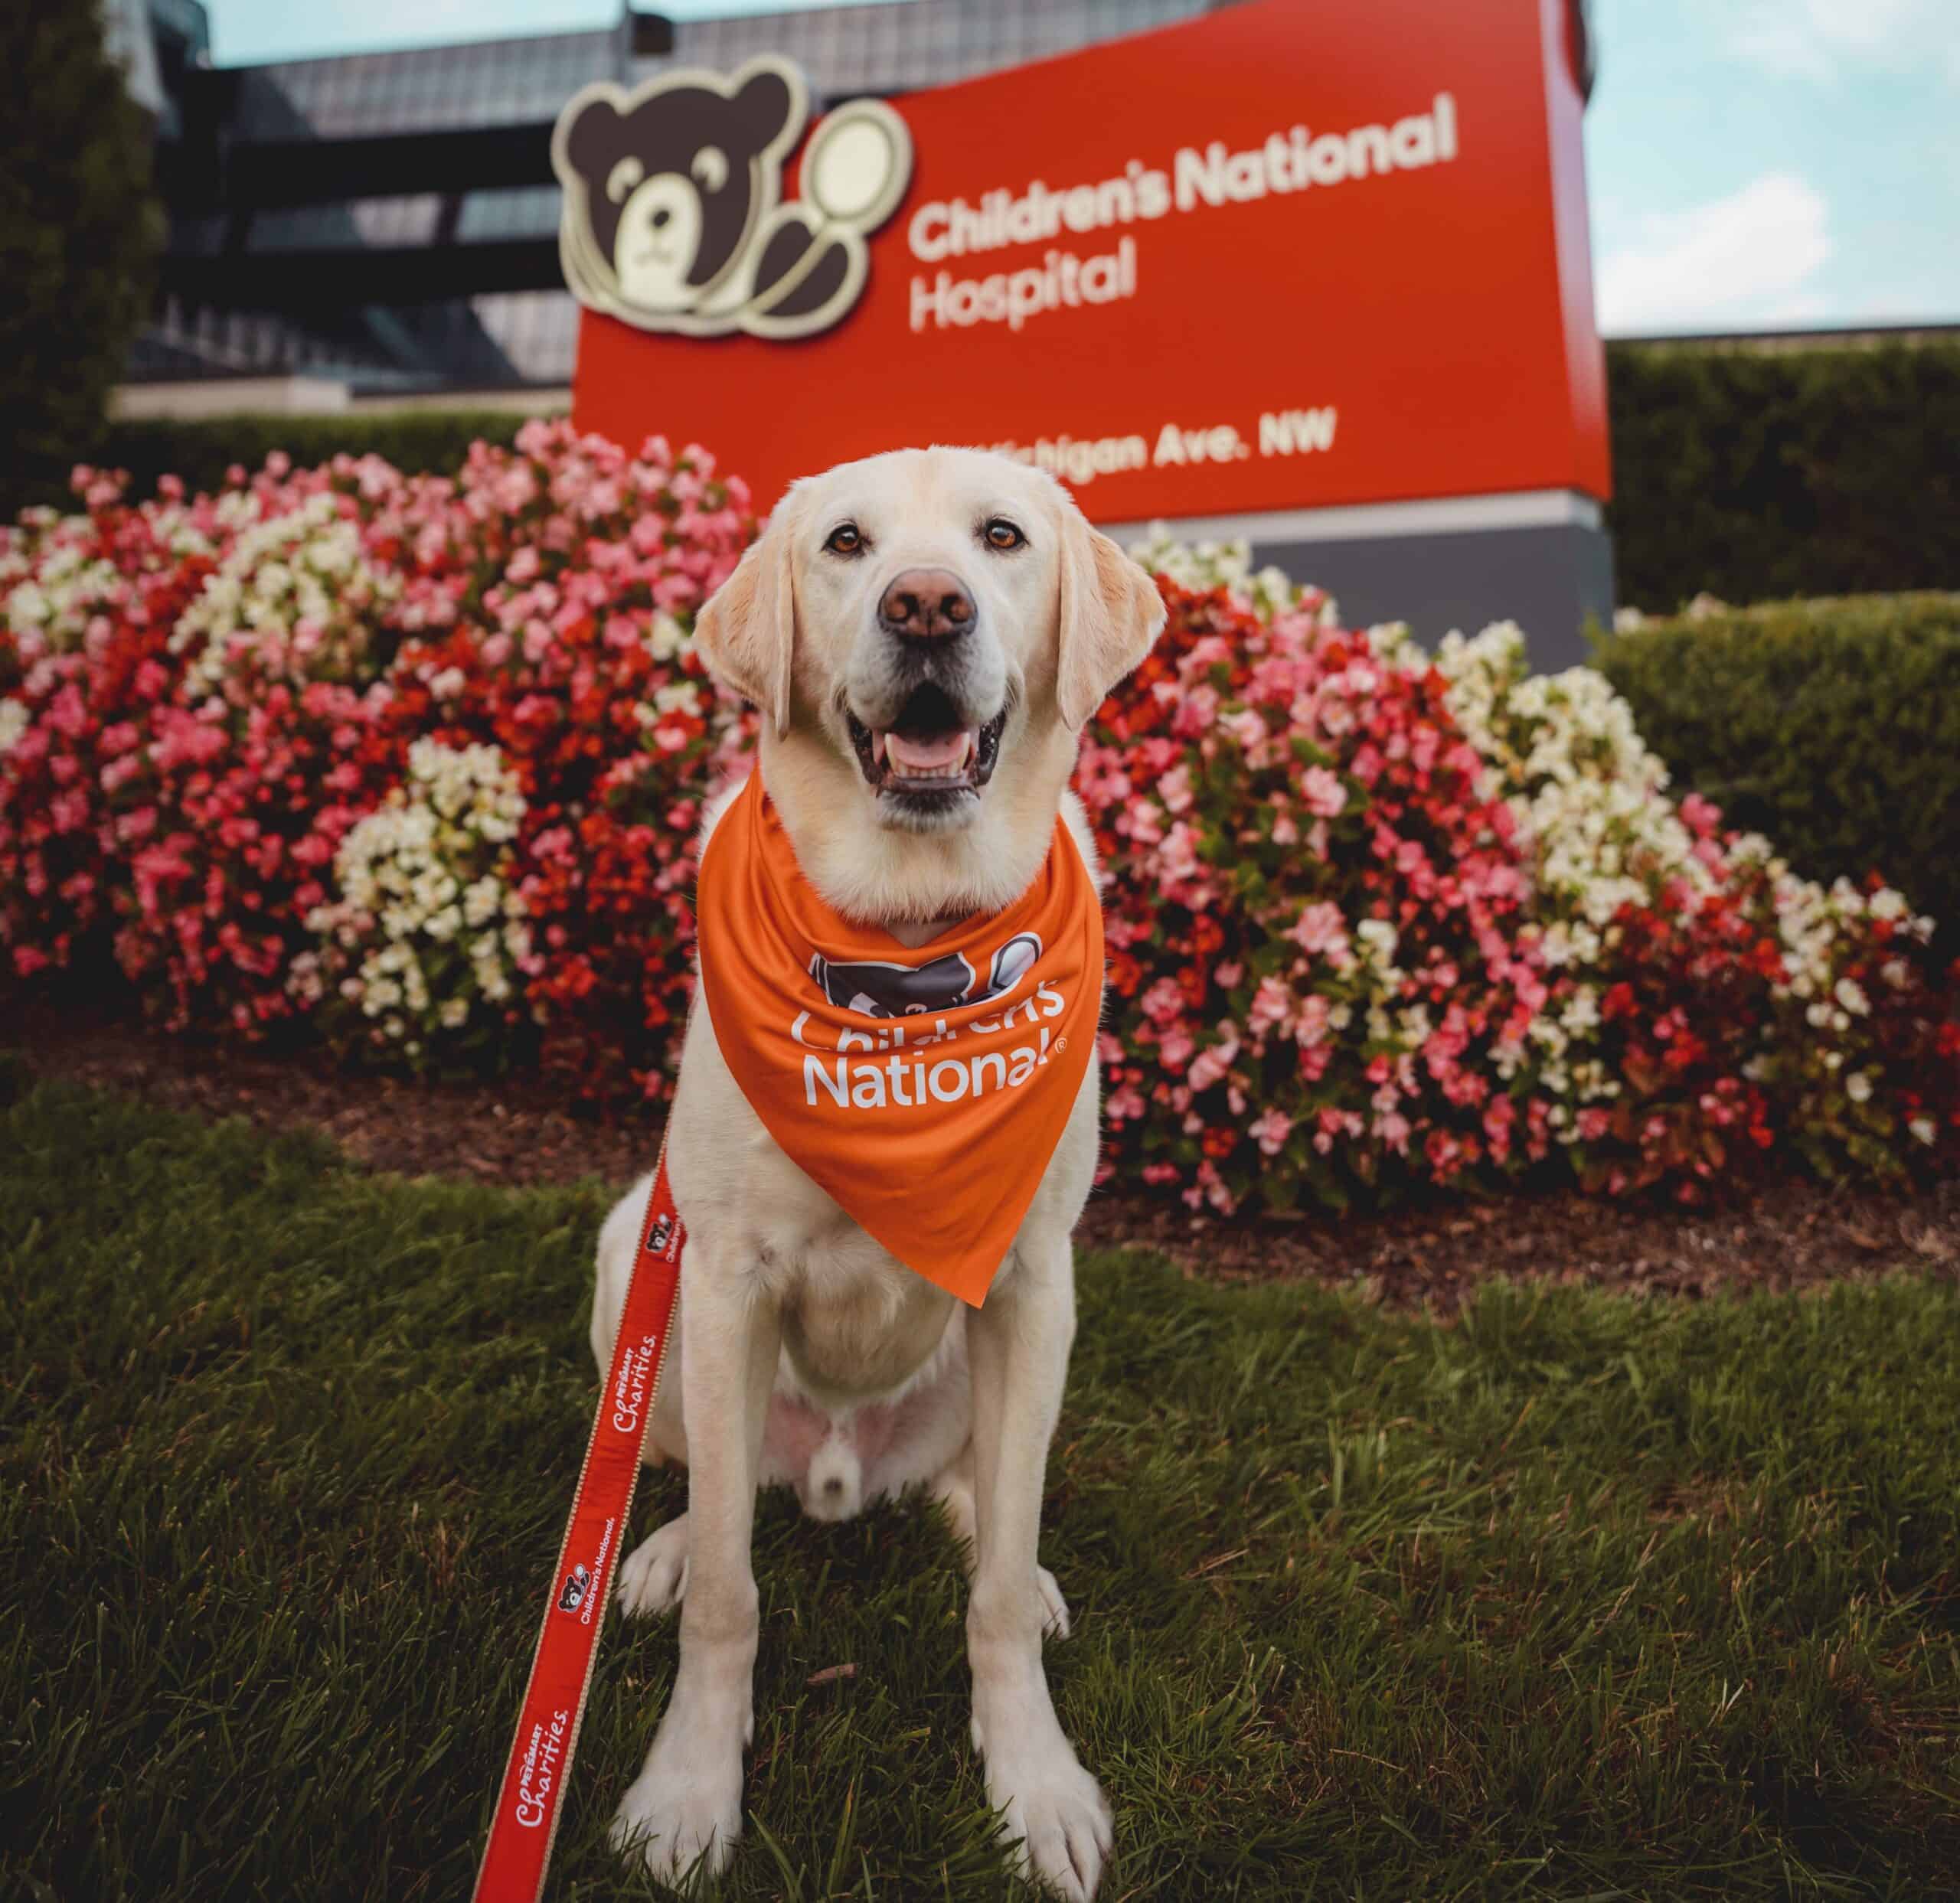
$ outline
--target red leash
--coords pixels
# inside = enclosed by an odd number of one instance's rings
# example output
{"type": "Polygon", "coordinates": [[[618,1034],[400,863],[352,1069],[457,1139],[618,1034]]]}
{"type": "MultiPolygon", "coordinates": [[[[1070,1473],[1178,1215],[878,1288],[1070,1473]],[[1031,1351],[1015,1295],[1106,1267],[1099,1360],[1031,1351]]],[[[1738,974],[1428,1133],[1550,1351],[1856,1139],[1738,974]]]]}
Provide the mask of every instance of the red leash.
{"type": "Polygon", "coordinates": [[[671,1331],[684,1238],[668,1187],[664,1145],[649,1198],[606,1383],[602,1392],[557,1567],[551,1581],[530,1674],[473,1898],[475,1903],[534,1903],[542,1890],[586,1702],[596,1654],[641,1463],[642,1446],[671,1331]]]}

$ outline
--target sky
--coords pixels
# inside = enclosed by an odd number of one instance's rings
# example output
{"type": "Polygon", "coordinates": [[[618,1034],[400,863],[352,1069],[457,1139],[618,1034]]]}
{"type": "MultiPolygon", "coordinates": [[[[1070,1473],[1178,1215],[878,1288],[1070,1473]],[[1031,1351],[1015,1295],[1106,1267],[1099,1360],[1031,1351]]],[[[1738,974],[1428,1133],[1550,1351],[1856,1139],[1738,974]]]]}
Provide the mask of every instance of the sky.
{"type": "MultiPolygon", "coordinates": [[[[1593,0],[1601,71],[1587,119],[1588,172],[1600,324],[1609,335],[1916,321],[1960,322],[1960,0],[1593,0]]],[[[208,0],[216,60],[224,64],[601,25],[619,17],[619,0],[208,0]]],[[[800,0],[666,0],[659,9],[675,18],[787,8],[800,0]]]]}

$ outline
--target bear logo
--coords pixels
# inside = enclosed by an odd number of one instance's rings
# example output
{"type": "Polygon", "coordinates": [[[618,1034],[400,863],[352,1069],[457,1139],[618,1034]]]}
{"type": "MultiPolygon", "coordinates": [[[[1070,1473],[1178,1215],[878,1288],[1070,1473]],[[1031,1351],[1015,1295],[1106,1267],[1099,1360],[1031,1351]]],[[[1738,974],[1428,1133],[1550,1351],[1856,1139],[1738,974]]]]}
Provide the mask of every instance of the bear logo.
{"type": "Polygon", "coordinates": [[[575,1565],[567,1577],[557,1602],[560,1608],[568,1612],[576,1611],[586,1595],[591,1582],[591,1575],[583,1564],[575,1565]]]}
{"type": "Polygon", "coordinates": [[[1019,932],[995,952],[984,986],[965,957],[951,953],[916,966],[877,961],[831,962],[817,953],[812,957],[809,973],[830,1003],[864,1016],[881,1017],[922,1015],[988,1000],[1012,991],[1033,967],[1042,948],[1038,935],[1019,932]]]}
{"type": "Polygon", "coordinates": [[[707,337],[739,331],[779,340],[807,335],[832,326],[856,303],[869,268],[865,236],[891,217],[911,179],[912,146],[903,120],[880,100],[851,100],[828,114],[812,130],[801,169],[805,199],[783,199],[782,167],[802,139],[809,113],[808,89],[799,70],[782,59],[764,55],[726,77],[698,69],[662,72],[628,93],[608,81],[584,87],[567,103],[554,128],[551,155],[564,192],[560,250],[567,284],[583,304],[644,329],[707,337]]]}

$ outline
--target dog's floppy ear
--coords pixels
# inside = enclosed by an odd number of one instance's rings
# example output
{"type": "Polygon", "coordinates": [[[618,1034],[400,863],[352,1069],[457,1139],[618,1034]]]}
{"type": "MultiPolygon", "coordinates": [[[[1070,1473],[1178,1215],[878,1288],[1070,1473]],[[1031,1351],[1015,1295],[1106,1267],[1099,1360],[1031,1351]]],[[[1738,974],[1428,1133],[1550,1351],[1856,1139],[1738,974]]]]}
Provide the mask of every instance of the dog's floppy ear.
{"type": "Polygon", "coordinates": [[[1092,529],[1073,501],[1063,495],[1060,510],[1059,645],[1057,696],[1063,717],[1071,730],[1079,730],[1095,712],[1107,694],[1142,661],[1165,625],[1167,612],[1152,578],[1112,539],[1092,529]]]}
{"type": "Polygon", "coordinates": [[[786,498],[762,535],[746,550],[736,570],[697,612],[694,638],[704,662],[717,677],[757,707],[779,737],[787,731],[790,715],[791,674],[795,619],[789,503],[786,498]]]}

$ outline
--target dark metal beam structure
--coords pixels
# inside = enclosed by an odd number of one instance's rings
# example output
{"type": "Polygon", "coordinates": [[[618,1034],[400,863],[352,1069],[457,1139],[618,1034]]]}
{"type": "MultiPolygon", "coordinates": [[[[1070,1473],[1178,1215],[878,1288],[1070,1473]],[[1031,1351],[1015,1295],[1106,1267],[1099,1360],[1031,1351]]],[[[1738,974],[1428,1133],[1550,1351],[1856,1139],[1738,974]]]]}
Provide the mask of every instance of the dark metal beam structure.
{"type": "Polygon", "coordinates": [[[168,203],[187,212],[237,209],[283,209],[423,192],[442,194],[550,184],[555,181],[550,158],[550,121],[353,138],[302,138],[232,142],[217,153],[188,152],[167,144],[158,153],[158,180],[168,203]]]}
{"type": "Polygon", "coordinates": [[[160,267],[162,289],[190,303],[233,308],[302,313],[371,304],[406,305],[490,292],[563,289],[564,280],[556,237],[414,246],[364,246],[277,252],[165,256],[160,267]]]}

